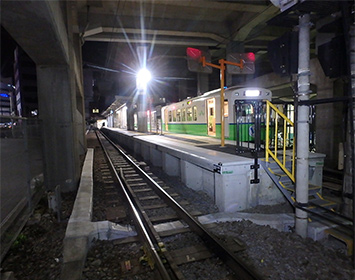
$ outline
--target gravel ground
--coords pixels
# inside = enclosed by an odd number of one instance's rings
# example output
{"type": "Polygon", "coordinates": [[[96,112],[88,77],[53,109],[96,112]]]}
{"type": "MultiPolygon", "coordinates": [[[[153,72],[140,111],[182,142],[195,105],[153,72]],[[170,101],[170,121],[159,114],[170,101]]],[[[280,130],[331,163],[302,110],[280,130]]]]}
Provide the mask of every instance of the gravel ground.
{"type": "Polygon", "coordinates": [[[60,223],[55,216],[47,207],[47,198],[45,197],[40,201],[33,215],[14,243],[1,265],[1,272],[12,271],[17,280],[42,280],[59,279],[61,273],[63,242],[68,221],[70,216],[76,193],[67,193],[62,195],[62,219],[60,223]]]}
{"type": "Polygon", "coordinates": [[[112,242],[96,240],[94,245],[88,253],[86,266],[83,272],[83,280],[92,279],[128,279],[151,280],[156,278],[148,265],[145,266],[139,265],[139,258],[145,255],[141,249],[141,244],[136,242],[122,245],[123,244],[116,244],[116,242],[112,242]],[[135,276],[133,275],[136,271],[136,267],[140,269],[140,274],[135,276]],[[126,262],[129,262],[130,270],[126,268],[126,262]]]}
{"type": "Polygon", "coordinates": [[[318,280],[323,279],[325,280],[344,279],[354,280],[354,272],[352,269],[351,258],[345,256],[344,253],[326,247],[321,243],[308,238],[304,239],[294,233],[280,232],[268,226],[260,226],[247,221],[224,223],[219,226],[211,229],[214,233],[220,236],[237,237],[246,243],[247,249],[236,254],[248,264],[254,267],[264,279],[274,279],[297,280],[301,279],[318,280]]]}
{"type": "Polygon", "coordinates": [[[183,200],[187,200],[190,204],[185,207],[189,212],[196,211],[200,211],[203,215],[206,214],[215,213],[219,212],[218,207],[214,203],[212,199],[205,193],[201,191],[194,191],[183,184],[179,179],[179,178],[166,175],[162,170],[162,169],[151,166],[149,166],[149,170],[155,175],[163,181],[174,190],[174,192],[178,193],[181,197],[176,200],[179,202],[183,200]]]}

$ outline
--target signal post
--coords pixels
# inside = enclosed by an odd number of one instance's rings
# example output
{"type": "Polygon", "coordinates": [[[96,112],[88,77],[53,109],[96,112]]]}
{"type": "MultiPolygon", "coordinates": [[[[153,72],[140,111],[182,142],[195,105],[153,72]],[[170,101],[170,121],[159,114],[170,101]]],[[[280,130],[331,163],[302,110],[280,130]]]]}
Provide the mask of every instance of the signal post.
{"type": "Polygon", "coordinates": [[[231,74],[251,74],[255,72],[254,63],[255,59],[255,55],[252,53],[240,54],[238,53],[229,55],[230,59],[235,61],[230,61],[223,59],[218,60],[219,65],[207,61],[205,53],[198,49],[191,48],[187,48],[188,64],[189,71],[198,72],[212,73],[212,69],[207,66],[215,68],[220,69],[220,83],[221,87],[220,96],[221,139],[221,147],[225,147],[225,133],[224,110],[224,98],[225,76],[226,65],[230,65],[230,68],[227,67],[227,71],[231,74]]]}

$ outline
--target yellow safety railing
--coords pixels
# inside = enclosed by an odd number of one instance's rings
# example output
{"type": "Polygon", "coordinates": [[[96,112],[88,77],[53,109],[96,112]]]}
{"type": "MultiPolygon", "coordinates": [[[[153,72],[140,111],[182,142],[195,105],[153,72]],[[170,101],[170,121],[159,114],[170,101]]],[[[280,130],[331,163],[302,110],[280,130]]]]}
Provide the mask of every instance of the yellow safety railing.
{"type": "Polygon", "coordinates": [[[294,123],[285,115],[273,104],[269,101],[267,101],[266,106],[266,132],[265,141],[266,161],[269,162],[269,156],[271,156],[292,181],[295,182],[295,139],[293,136],[293,146],[291,155],[291,170],[287,169],[286,164],[286,151],[287,141],[289,141],[289,137],[290,129],[294,127],[294,123]],[[274,120],[274,134],[272,139],[274,139],[274,145],[273,149],[269,147],[271,143],[270,138],[270,123],[271,113],[274,120]],[[281,122],[282,128],[281,132],[281,137],[279,137],[279,121],[281,122]],[[279,146],[279,142],[281,143],[279,146]]]}

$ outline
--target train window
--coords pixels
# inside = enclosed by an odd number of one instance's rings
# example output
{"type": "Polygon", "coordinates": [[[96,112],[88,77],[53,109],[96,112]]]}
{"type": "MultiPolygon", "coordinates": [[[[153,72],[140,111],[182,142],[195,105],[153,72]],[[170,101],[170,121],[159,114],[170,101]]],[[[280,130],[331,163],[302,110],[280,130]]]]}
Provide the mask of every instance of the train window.
{"type": "Polygon", "coordinates": [[[172,112],[170,111],[168,111],[168,121],[171,122],[172,120],[172,112]]]}
{"type": "Polygon", "coordinates": [[[244,116],[253,115],[253,106],[250,104],[243,104],[242,107],[242,115],[244,116]]]}
{"type": "Polygon", "coordinates": [[[182,112],[182,120],[183,122],[186,121],[186,109],[183,109],[182,112]]]}
{"type": "Polygon", "coordinates": [[[225,100],[224,103],[224,117],[227,118],[229,113],[228,110],[228,100],[225,100]]]}
{"type": "Polygon", "coordinates": [[[176,116],[177,115],[176,117],[178,123],[179,122],[181,121],[181,110],[179,109],[178,108],[176,116]]]}
{"type": "Polygon", "coordinates": [[[196,121],[197,121],[197,108],[195,105],[193,108],[193,120],[196,121]]]}
{"type": "Polygon", "coordinates": [[[192,108],[190,107],[188,108],[187,109],[187,121],[192,121],[192,108]]]}
{"type": "Polygon", "coordinates": [[[173,121],[176,122],[176,110],[174,110],[173,113],[173,121]]]}

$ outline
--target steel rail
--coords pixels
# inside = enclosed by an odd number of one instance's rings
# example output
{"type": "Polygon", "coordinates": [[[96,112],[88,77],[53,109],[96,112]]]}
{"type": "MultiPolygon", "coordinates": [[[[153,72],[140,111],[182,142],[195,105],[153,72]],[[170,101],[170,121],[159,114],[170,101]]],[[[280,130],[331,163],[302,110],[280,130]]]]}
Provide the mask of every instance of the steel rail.
{"type": "Polygon", "coordinates": [[[161,279],[166,280],[170,280],[171,278],[168,273],[151,239],[137,210],[128,193],[125,188],[123,183],[108,153],[101,140],[98,136],[96,132],[95,132],[98,139],[111,168],[123,192],[133,214],[133,218],[135,222],[136,227],[140,234],[140,236],[143,240],[143,242],[147,245],[146,247],[154,260],[156,268],[158,269],[161,279]]]}
{"type": "Polygon", "coordinates": [[[200,222],[191,215],[179,204],[162,188],[143,170],[133,162],[131,158],[111,140],[104,134],[102,133],[105,138],[110,142],[117,151],[129,161],[134,168],[143,178],[146,183],[155,190],[160,197],[172,208],[174,209],[179,217],[186,222],[191,229],[192,230],[201,237],[201,238],[213,251],[219,258],[223,260],[236,275],[237,279],[246,280],[255,280],[263,278],[259,275],[243,262],[240,258],[235,255],[227,248],[215,237],[206,230],[200,222]]]}
{"type": "MultiPolygon", "coordinates": [[[[136,207],[140,212],[143,218],[142,220],[147,229],[149,234],[153,240],[155,240],[158,245],[160,248],[159,244],[163,245],[163,244],[159,235],[155,229],[153,224],[139,201],[139,199],[134,191],[131,187],[127,182],[124,176],[124,174],[122,168],[120,168],[120,172],[121,178],[123,181],[127,190],[128,190],[129,195],[131,195],[132,200],[136,207]]],[[[185,280],[184,276],[174,261],[169,251],[161,251],[162,255],[168,262],[170,274],[169,275],[174,279],[185,280]]]]}
{"type": "Polygon", "coordinates": [[[345,217],[341,215],[331,211],[321,206],[311,202],[312,203],[307,203],[310,205],[320,209],[325,210],[327,214],[331,214],[336,217],[335,218],[333,218],[325,216],[325,213],[318,213],[311,210],[296,203],[294,203],[294,207],[298,208],[302,210],[318,217],[322,219],[326,220],[335,224],[348,230],[352,230],[352,223],[349,219],[350,218],[345,217]],[[337,217],[343,219],[351,223],[351,224],[346,224],[339,221],[335,219],[337,217]]]}

